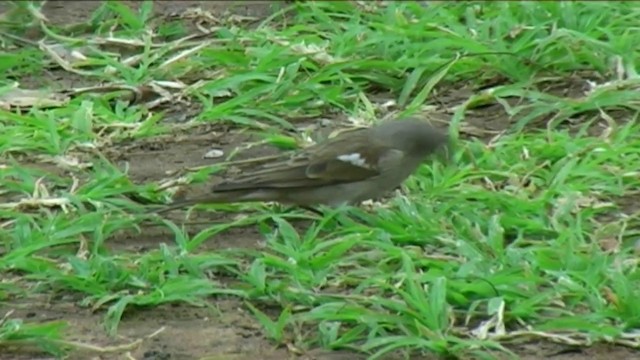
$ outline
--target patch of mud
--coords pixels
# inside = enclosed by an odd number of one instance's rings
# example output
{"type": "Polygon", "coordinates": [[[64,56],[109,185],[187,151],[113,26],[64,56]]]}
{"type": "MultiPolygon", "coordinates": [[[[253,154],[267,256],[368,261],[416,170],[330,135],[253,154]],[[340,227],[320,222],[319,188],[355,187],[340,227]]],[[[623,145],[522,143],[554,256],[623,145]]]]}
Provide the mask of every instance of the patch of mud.
{"type": "MultiPolygon", "coordinates": [[[[165,305],[147,309],[137,308],[125,313],[120,323],[117,337],[109,337],[102,326],[103,315],[77,305],[73,301],[56,303],[22,303],[16,306],[14,317],[24,318],[37,322],[61,320],[68,322],[68,339],[100,348],[119,347],[118,351],[110,351],[99,354],[87,351],[76,351],[67,358],[72,360],[97,359],[182,360],[206,359],[211,360],[240,360],[251,359],[274,360],[294,359],[301,360],[365,360],[365,355],[347,351],[327,351],[298,349],[275,346],[266,339],[261,328],[252,315],[245,310],[242,302],[232,299],[212,299],[208,307],[197,307],[185,305],[165,305]]],[[[640,355],[635,350],[618,346],[602,344],[587,348],[577,348],[545,342],[529,342],[525,344],[509,347],[520,359],[529,360],[549,358],[555,360],[604,359],[640,359],[640,355]]],[[[3,359],[52,359],[34,350],[20,352],[3,349],[3,359]]],[[[434,360],[443,358],[431,355],[411,356],[417,360],[434,360]]],[[[398,354],[390,355],[380,358],[384,360],[398,360],[404,358],[398,354]]],[[[496,359],[509,359],[506,355],[496,353],[496,359]]],[[[477,359],[471,356],[466,359],[477,359]]]]}
{"type": "MultiPolygon", "coordinates": [[[[274,10],[280,7],[282,2],[276,1],[236,1],[232,2],[226,1],[153,1],[153,10],[155,15],[169,15],[183,12],[191,8],[198,8],[216,14],[222,14],[226,13],[236,15],[247,16],[259,18],[265,18],[272,14],[274,10]]],[[[42,10],[50,22],[55,25],[64,25],[78,23],[87,21],[92,13],[103,4],[99,1],[77,1],[53,0],[46,3],[42,10]]],[[[141,3],[137,1],[119,1],[133,9],[138,9],[141,3]]]]}

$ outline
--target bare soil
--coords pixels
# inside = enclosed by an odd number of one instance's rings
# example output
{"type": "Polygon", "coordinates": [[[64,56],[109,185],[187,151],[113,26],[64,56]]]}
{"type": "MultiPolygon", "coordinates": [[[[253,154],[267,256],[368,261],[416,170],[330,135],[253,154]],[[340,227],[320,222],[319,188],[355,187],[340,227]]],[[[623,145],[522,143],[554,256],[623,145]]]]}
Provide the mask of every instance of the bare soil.
{"type": "MultiPolygon", "coordinates": [[[[265,338],[260,326],[240,301],[233,299],[211,299],[211,308],[200,308],[184,304],[128,310],[119,326],[118,336],[114,338],[107,335],[102,324],[104,313],[91,311],[79,305],[76,299],[63,297],[58,299],[32,299],[31,303],[16,303],[14,316],[36,321],[64,320],[70,324],[68,331],[71,339],[101,347],[122,346],[138,340],[144,340],[127,350],[109,351],[99,355],[79,351],[71,354],[70,359],[111,359],[182,360],[201,359],[222,360],[261,359],[265,360],[302,359],[334,360],[343,359],[365,359],[362,355],[347,352],[307,351],[301,354],[286,348],[277,348],[265,338]]],[[[228,152],[247,141],[244,135],[218,137],[215,132],[226,130],[195,128],[181,136],[157,141],[148,141],[132,144],[123,144],[114,150],[114,162],[127,163],[132,179],[139,182],[151,181],[166,178],[169,171],[211,164],[212,160],[203,158],[203,154],[214,146],[228,152]]],[[[604,345],[577,349],[550,343],[534,342],[511,347],[523,359],[537,359],[550,357],[559,360],[596,359],[640,359],[638,353],[628,348],[604,345]]],[[[246,16],[265,17],[271,13],[271,1],[155,1],[154,6],[155,13],[164,14],[183,11],[195,5],[212,12],[229,12],[246,16]]],[[[82,23],[101,3],[97,1],[48,1],[42,13],[54,24],[82,23]]],[[[162,228],[150,226],[140,234],[125,234],[109,240],[109,245],[113,250],[138,252],[157,247],[159,243],[173,243],[172,235],[162,228]]],[[[254,227],[229,231],[204,244],[203,249],[240,248],[257,247],[263,239],[254,227]]],[[[501,108],[492,106],[474,111],[469,132],[479,131],[485,134],[494,134],[508,127],[511,122],[501,108]]],[[[76,75],[60,72],[52,79],[22,79],[22,83],[30,83],[32,87],[49,86],[52,81],[78,85],[76,75]]],[[[6,351],[0,355],[0,359],[41,359],[50,358],[36,352],[26,353],[23,348],[18,352],[6,351]]],[[[443,95],[442,101],[457,102],[454,97],[465,97],[464,90],[443,95]]],[[[129,5],[136,6],[134,1],[123,1],[129,5]]],[[[264,155],[264,149],[254,150],[264,155]]],[[[244,156],[253,155],[250,150],[244,156]]],[[[443,115],[443,122],[449,116],[443,115]]]]}

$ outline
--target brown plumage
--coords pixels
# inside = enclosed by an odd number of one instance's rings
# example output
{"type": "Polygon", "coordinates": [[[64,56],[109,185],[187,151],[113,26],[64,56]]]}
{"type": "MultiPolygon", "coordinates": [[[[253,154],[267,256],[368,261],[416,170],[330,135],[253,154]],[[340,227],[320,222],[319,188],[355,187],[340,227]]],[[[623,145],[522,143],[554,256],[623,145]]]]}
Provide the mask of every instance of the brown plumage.
{"type": "Polygon", "coordinates": [[[375,126],[341,133],[335,137],[307,148],[291,156],[274,161],[230,179],[213,187],[210,194],[196,198],[177,202],[157,212],[164,212],[200,203],[221,203],[263,201],[272,201],[299,206],[355,204],[365,200],[377,197],[398,186],[415,171],[428,155],[447,144],[448,140],[446,135],[423,121],[414,119],[387,121],[375,126]]]}

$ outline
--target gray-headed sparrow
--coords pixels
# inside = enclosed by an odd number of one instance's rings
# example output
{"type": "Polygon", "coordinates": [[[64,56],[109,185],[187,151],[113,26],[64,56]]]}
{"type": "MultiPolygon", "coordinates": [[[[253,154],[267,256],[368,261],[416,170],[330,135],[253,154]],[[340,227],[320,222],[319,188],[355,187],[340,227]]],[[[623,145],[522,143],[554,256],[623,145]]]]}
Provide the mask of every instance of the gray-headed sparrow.
{"type": "Polygon", "coordinates": [[[274,201],[286,204],[308,207],[316,205],[338,206],[344,204],[354,204],[377,197],[397,187],[414,172],[421,163],[431,154],[448,143],[448,136],[423,121],[415,119],[406,120],[386,121],[375,126],[344,132],[330,139],[227,180],[213,187],[208,195],[177,202],[157,211],[162,212],[200,203],[221,203],[267,201],[274,201]]]}

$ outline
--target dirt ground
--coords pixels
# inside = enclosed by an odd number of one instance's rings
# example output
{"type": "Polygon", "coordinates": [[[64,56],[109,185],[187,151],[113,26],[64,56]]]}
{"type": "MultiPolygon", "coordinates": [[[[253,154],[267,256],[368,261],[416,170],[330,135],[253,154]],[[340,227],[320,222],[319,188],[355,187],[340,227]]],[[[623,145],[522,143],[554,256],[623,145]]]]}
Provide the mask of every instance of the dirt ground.
{"type": "MultiPolygon", "coordinates": [[[[366,358],[364,356],[346,352],[311,351],[303,355],[297,355],[285,348],[277,348],[264,337],[259,325],[239,301],[231,299],[211,299],[212,304],[218,311],[186,305],[177,305],[127,312],[120,325],[118,338],[108,338],[102,327],[103,312],[94,313],[77,305],[77,298],[35,300],[30,304],[16,304],[15,317],[33,321],[64,320],[68,322],[72,340],[104,346],[116,346],[144,339],[141,343],[130,349],[130,358],[152,360],[187,360],[204,358],[214,360],[269,359],[316,359],[329,360],[366,358]],[[164,329],[150,338],[145,338],[160,329],[164,329]]],[[[196,166],[210,164],[212,160],[204,159],[202,155],[219,139],[211,129],[194,128],[188,136],[190,141],[181,141],[177,136],[173,142],[126,144],[113,160],[117,162],[127,162],[133,179],[141,182],[165,178],[167,171],[196,166]]],[[[511,347],[523,359],[553,358],[559,360],[592,359],[640,359],[638,353],[623,347],[600,345],[585,349],[572,349],[566,346],[537,342],[511,347]]],[[[210,11],[229,11],[236,14],[260,17],[268,16],[272,12],[269,1],[228,2],[224,1],[155,1],[154,10],[158,13],[180,12],[194,5],[210,11]]],[[[71,23],[84,21],[99,4],[97,1],[48,1],[43,12],[52,23],[71,23]]],[[[114,250],[139,251],[156,247],[159,242],[171,243],[169,233],[156,226],[144,230],[144,235],[126,234],[109,241],[114,250]]],[[[252,228],[234,230],[204,244],[204,248],[217,249],[231,247],[256,247],[263,238],[252,228]]],[[[479,111],[475,125],[479,129],[498,131],[508,126],[508,121],[492,108],[479,111]]],[[[69,359],[127,359],[123,351],[99,355],[76,352],[69,359]]],[[[0,359],[44,359],[49,357],[21,352],[0,354],[0,359]]],[[[238,136],[217,144],[225,151],[231,150],[246,139],[238,136]]]]}

